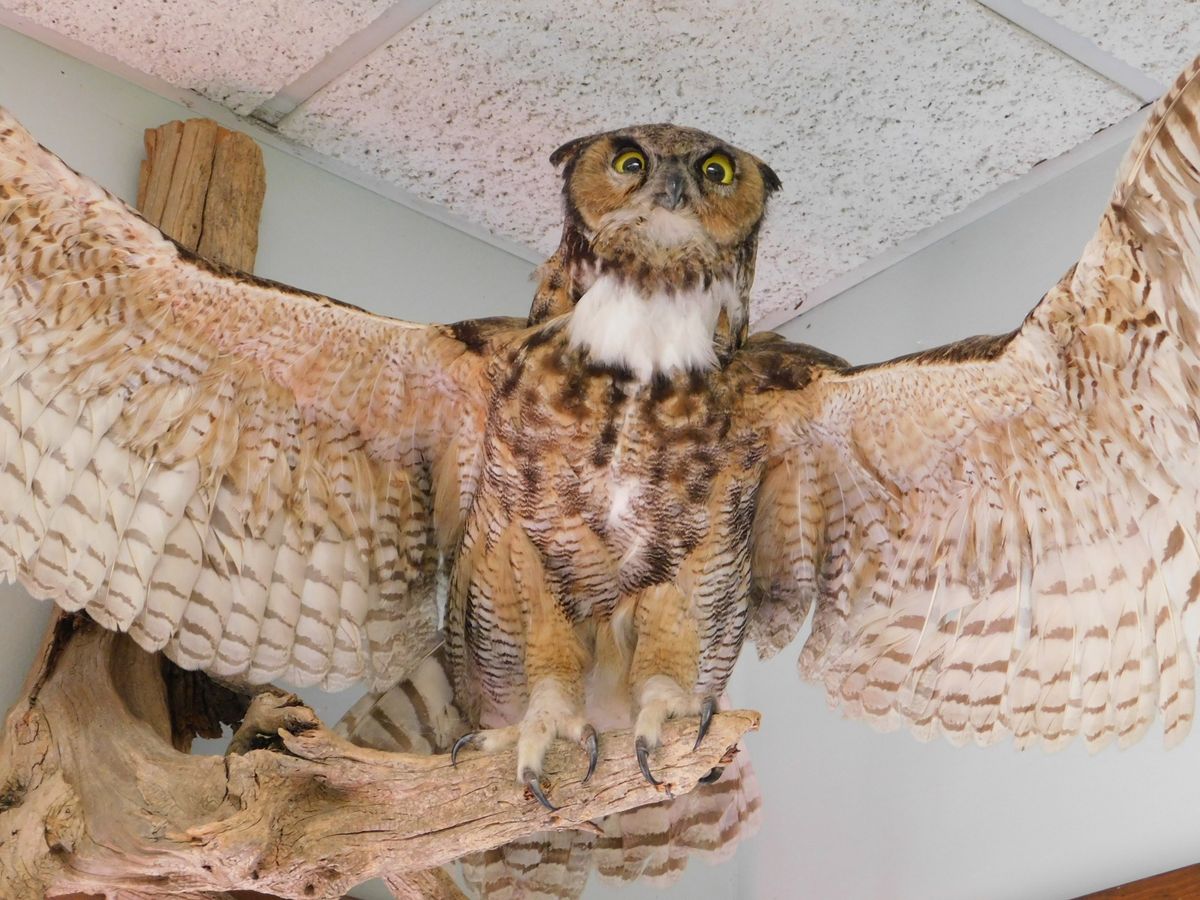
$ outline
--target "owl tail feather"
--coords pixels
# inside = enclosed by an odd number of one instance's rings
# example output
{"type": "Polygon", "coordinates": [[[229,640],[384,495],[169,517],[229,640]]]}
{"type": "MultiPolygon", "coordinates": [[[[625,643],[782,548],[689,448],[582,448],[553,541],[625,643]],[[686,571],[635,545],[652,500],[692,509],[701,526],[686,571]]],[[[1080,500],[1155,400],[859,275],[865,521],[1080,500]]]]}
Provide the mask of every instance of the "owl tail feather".
{"type": "Polygon", "coordinates": [[[608,817],[600,823],[605,835],[594,838],[593,865],[603,879],[625,882],[641,878],[658,885],[668,885],[680,877],[690,857],[697,857],[709,863],[718,863],[729,859],[740,841],[755,834],[760,822],[761,797],[752,766],[743,748],[738,753],[714,782],[700,785],[691,792],[677,798],[608,817]]]}
{"type": "MultiPolygon", "coordinates": [[[[760,815],[760,793],[748,758],[742,749],[726,767],[718,779],[680,797],[604,818],[598,824],[603,834],[577,831],[542,832],[462,859],[462,875],[471,893],[494,900],[569,900],[580,896],[593,869],[608,881],[626,882],[641,879],[665,886],[680,877],[691,855],[716,863],[729,859],[739,841],[757,831],[760,815]]],[[[356,744],[386,751],[431,754],[448,752],[455,739],[469,729],[469,723],[456,705],[442,648],[437,649],[404,681],[387,690],[367,694],[348,711],[334,730],[356,744]]]]}

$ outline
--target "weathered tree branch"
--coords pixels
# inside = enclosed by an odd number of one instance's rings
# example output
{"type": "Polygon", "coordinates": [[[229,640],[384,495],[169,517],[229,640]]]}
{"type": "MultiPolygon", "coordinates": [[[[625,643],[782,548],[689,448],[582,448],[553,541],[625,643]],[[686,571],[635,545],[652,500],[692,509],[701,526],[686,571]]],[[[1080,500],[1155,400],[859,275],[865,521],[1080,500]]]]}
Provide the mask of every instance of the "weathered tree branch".
{"type": "MultiPolygon", "coordinates": [[[[515,781],[515,753],[464,755],[455,769],[447,758],[388,753],[356,747],[323,727],[309,709],[276,691],[255,697],[234,742],[241,748],[271,745],[223,757],[185,755],[172,744],[181,728],[171,712],[161,659],[141,651],[126,637],[100,628],[82,616],[63,616],[52,626],[22,699],[8,715],[0,757],[0,897],[35,897],[77,893],[178,895],[251,889],[284,897],[335,897],[364,879],[390,876],[396,893],[451,889],[437,874],[416,872],[538,831],[579,825],[608,814],[662,798],[639,774],[628,731],[604,735],[596,775],[584,786],[585,759],[581,749],[560,741],[548,756],[548,794],[562,809],[548,813],[515,781]]],[[[699,751],[691,752],[696,720],[668,723],[663,748],[652,757],[654,772],[678,792],[688,791],[759,721],[756,712],[734,712],[718,715],[699,751]]]]}

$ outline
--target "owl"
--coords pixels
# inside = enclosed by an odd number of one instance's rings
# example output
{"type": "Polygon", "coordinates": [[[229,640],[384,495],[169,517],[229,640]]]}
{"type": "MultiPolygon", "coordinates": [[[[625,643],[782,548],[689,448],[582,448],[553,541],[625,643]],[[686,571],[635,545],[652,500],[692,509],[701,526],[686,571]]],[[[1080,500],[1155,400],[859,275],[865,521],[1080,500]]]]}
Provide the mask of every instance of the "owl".
{"type": "Polygon", "coordinates": [[[548,807],[555,787],[542,762],[554,738],[576,741],[593,760],[602,731],[629,722],[643,775],[654,782],[652,753],[667,718],[696,715],[698,743],[747,638],[766,656],[789,644],[812,614],[798,665],[846,714],[925,738],[1057,748],[1079,734],[1092,747],[1135,742],[1159,714],[1168,745],[1183,739],[1193,719],[1200,533],[1200,59],[1158,101],[1119,173],[1112,199],[1082,256],[1014,331],[862,367],[770,334],[748,335],[747,310],[758,230],[778,178],[757,158],[703,132],[658,124],[599,134],[560,147],[566,210],[562,245],[544,268],[530,316],[431,326],[400,322],[196,260],[40,146],[7,115],[0,129],[0,573],[189,667],[260,682],[278,678],[335,688],[363,678],[381,690],[412,674],[436,640],[444,578],[444,655],[462,725],[454,754],[516,746],[517,776],[548,807]]]}
{"type": "Polygon", "coordinates": [[[703,132],[667,124],[622,129],[569,142],[550,157],[563,168],[565,219],[562,245],[544,268],[526,329],[489,374],[494,389],[485,413],[482,482],[450,543],[457,547],[446,617],[446,643],[457,696],[483,730],[462,737],[456,745],[491,750],[517,743],[519,776],[548,807],[539,779],[544,752],[556,736],[581,741],[595,762],[598,730],[634,724],[636,754],[646,778],[657,784],[646,761],[666,718],[702,714],[698,743],[733,667],[749,613],[749,536],[756,482],[762,475],[766,447],[758,428],[736,413],[741,370],[730,365],[746,340],[749,294],[759,227],[778,177],[759,159],[703,132]],[[497,595],[497,578],[514,583],[497,595]]]}

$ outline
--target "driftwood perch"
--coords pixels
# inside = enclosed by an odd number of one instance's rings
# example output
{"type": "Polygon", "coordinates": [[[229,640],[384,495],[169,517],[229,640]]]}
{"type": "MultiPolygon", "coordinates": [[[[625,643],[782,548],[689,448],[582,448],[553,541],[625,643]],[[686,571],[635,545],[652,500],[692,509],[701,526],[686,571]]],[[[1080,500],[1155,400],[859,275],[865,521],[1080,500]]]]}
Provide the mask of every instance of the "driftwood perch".
{"type": "MultiPolygon", "coordinates": [[[[585,756],[576,746],[559,742],[548,757],[548,794],[562,809],[546,812],[515,780],[515,753],[465,756],[454,769],[447,758],[394,754],[356,747],[325,728],[309,710],[280,692],[265,691],[254,698],[235,740],[241,747],[268,746],[229,756],[190,756],[176,749],[171,738],[180,729],[169,705],[171,670],[122,635],[106,631],[80,616],[63,616],[51,628],[21,700],[8,715],[0,759],[0,897],[41,897],[76,892],[137,896],[250,890],[294,898],[336,897],[367,878],[391,876],[396,893],[418,889],[403,874],[441,865],[469,852],[489,848],[536,831],[582,825],[600,816],[662,799],[639,773],[628,731],[604,735],[596,775],[584,786],[585,756]]],[[[653,758],[653,770],[679,793],[690,790],[759,720],[753,711],[719,714],[699,751],[691,752],[696,720],[668,723],[663,747],[653,758]]]]}

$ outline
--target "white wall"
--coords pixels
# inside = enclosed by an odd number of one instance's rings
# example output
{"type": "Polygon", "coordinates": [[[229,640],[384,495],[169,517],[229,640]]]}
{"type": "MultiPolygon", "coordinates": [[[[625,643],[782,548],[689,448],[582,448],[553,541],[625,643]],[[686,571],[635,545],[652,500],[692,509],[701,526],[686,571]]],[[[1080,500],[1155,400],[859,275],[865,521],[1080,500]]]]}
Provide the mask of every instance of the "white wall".
{"type": "MultiPolygon", "coordinates": [[[[747,655],[734,678],[734,701],[764,711],[763,731],[748,742],[765,796],[765,825],[732,862],[715,869],[694,864],[669,895],[647,888],[618,892],[596,885],[589,897],[919,898],[1062,898],[1193,862],[1200,851],[1200,735],[1168,755],[1153,736],[1131,751],[1089,758],[1080,746],[1054,756],[918,744],[905,734],[880,735],[828,711],[818,689],[799,682],[794,670],[795,649],[764,665],[747,655]]],[[[1106,196],[1118,155],[1110,153],[1084,165],[791,323],[785,333],[863,363],[977,333],[1010,329],[1074,259],[1106,196]]],[[[397,315],[421,321],[523,311],[530,297],[529,264],[267,147],[268,184],[259,273],[397,315]]],[[[188,115],[188,110],[0,29],[0,98],[40,139],[74,166],[129,199],[134,189],[143,128],[188,115]]],[[[47,612],[16,589],[2,588],[0,598],[8,625],[0,634],[0,709],[12,702],[29,662],[47,612]]],[[[320,704],[333,718],[349,699],[345,694],[320,704]]]]}

